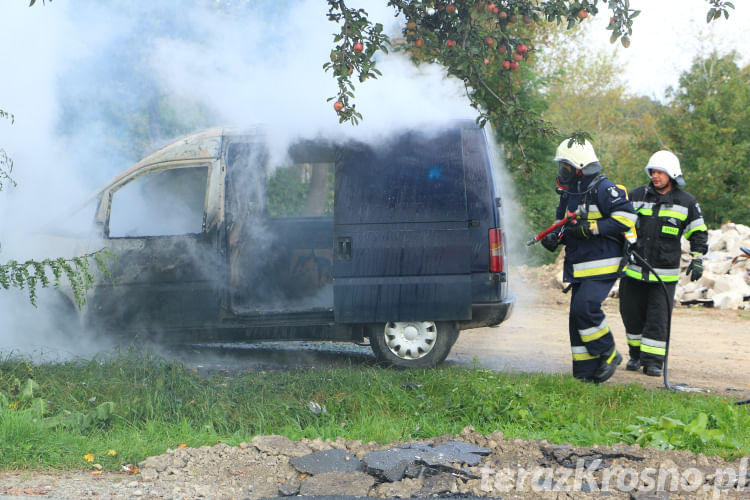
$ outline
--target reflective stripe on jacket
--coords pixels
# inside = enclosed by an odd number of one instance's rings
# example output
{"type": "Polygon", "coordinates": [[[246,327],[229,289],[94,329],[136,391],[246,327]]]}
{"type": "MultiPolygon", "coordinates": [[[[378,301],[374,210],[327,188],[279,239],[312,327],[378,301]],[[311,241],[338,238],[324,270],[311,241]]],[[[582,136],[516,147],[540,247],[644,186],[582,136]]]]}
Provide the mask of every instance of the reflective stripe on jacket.
{"type": "MultiPolygon", "coordinates": [[[[690,251],[705,254],[707,250],[707,229],[698,204],[693,196],[673,183],[671,190],[663,195],[657,193],[652,184],[641,186],[632,190],[630,198],[638,216],[636,227],[637,239],[636,250],[665,282],[675,282],[679,280],[681,251],[680,236],[684,236],[690,242],[690,251]]],[[[629,264],[625,272],[628,277],[649,282],[657,282],[657,277],[644,266],[629,264]]]]}
{"type": "Polygon", "coordinates": [[[586,239],[576,239],[566,236],[563,229],[563,242],[566,246],[564,266],[564,281],[573,283],[586,279],[609,279],[617,277],[621,268],[621,261],[623,253],[624,233],[634,226],[637,218],[634,209],[624,192],[602,174],[598,174],[584,177],[568,192],[562,192],[556,214],[558,221],[562,219],[567,211],[583,213],[582,218],[595,223],[594,234],[586,239]]]}

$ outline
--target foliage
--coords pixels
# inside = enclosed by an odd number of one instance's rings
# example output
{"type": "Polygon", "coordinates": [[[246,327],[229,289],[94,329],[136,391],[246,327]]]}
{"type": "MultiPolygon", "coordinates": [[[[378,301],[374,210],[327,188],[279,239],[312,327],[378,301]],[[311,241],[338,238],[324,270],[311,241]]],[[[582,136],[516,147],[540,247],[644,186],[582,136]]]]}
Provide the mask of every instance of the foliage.
{"type": "Polygon", "coordinates": [[[714,53],[705,58],[695,60],[691,68],[681,75],[678,88],[671,92],[672,102],[659,123],[669,148],[678,155],[687,184],[686,189],[696,196],[703,209],[704,218],[709,225],[718,225],[727,221],[750,225],[750,184],[748,180],[747,167],[750,162],[750,65],[740,68],[737,63],[739,55],[734,53],[721,57],[714,53]]]}
{"type": "Polygon", "coordinates": [[[543,71],[549,75],[547,84],[543,90],[549,107],[542,116],[559,130],[569,130],[571,123],[591,133],[597,155],[610,179],[631,188],[649,182],[643,170],[649,156],[655,151],[663,148],[661,133],[657,126],[657,118],[663,111],[663,105],[645,97],[632,97],[627,94],[625,86],[619,77],[620,73],[615,54],[592,53],[574,36],[563,37],[558,34],[553,39],[554,51],[545,52],[542,61],[543,71]]]}
{"type": "Polygon", "coordinates": [[[344,362],[337,367],[280,372],[259,371],[230,377],[213,372],[207,377],[179,363],[165,361],[150,352],[133,350],[106,359],[34,365],[22,359],[0,360],[0,391],[7,402],[0,405],[0,468],[33,467],[80,468],[83,454],[104,455],[106,450],[116,449],[120,458],[135,463],[184,442],[193,447],[223,442],[237,444],[258,435],[280,434],[292,439],[340,437],[385,443],[456,433],[469,424],[485,435],[499,429],[509,438],[540,439],[583,446],[615,443],[629,438],[630,424],[642,416],[657,422],[642,426],[649,432],[668,429],[673,448],[737,458],[750,451],[750,436],[745,431],[750,422],[746,407],[734,406],[716,396],[649,390],[637,385],[598,386],[581,384],[568,375],[509,374],[480,369],[441,368],[428,370],[401,371],[377,368],[366,362],[351,366],[344,362]],[[719,435],[735,436],[737,448],[728,448],[719,435]],[[705,427],[696,416],[702,413],[708,417],[705,427]],[[312,412],[310,402],[327,411],[312,412]],[[597,408],[595,412],[581,412],[580,408],[597,408]],[[659,419],[665,415],[673,422],[659,419]]]}
{"type": "Polygon", "coordinates": [[[38,287],[60,286],[63,276],[68,281],[75,300],[80,308],[86,303],[86,294],[93,284],[93,277],[90,273],[89,268],[90,261],[94,261],[102,273],[109,275],[106,261],[111,255],[105,249],[97,252],[87,254],[67,259],[63,258],[36,260],[27,260],[21,263],[13,260],[0,265],[0,284],[4,289],[15,288],[28,290],[30,302],[36,306],[36,302],[38,287]]]}
{"type": "Polygon", "coordinates": [[[267,182],[265,188],[267,203],[267,213],[272,217],[333,216],[334,190],[334,169],[329,166],[318,164],[305,164],[288,167],[277,168],[267,182]],[[307,208],[313,185],[312,180],[313,176],[324,176],[327,181],[325,185],[325,204],[318,209],[323,213],[308,213],[307,208]]]}
{"type": "MultiPolygon", "coordinates": [[[[718,427],[722,427],[721,417],[711,416],[711,420],[706,413],[700,412],[686,424],[680,420],[663,415],[657,418],[638,416],[639,424],[628,425],[625,433],[613,433],[613,435],[624,440],[629,443],[635,443],[644,446],[650,446],[662,449],[684,448],[692,442],[706,443],[711,442],[719,446],[730,448],[737,448],[736,440],[730,438],[718,427]]],[[[737,418],[742,410],[728,405],[727,412],[731,418],[737,418]]]]}
{"type": "Polygon", "coordinates": [[[51,416],[46,416],[50,412],[49,403],[42,397],[34,394],[39,392],[39,384],[30,377],[21,382],[17,377],[9,380],[10,392],[9,396],[0,390],[0,416],[4,412],[13,411],[23,417],[28,417],[32,422],[46,429],[58,428],[62,427],[76,432],[82,432],[87,430],[95,424],[99,427],[106,425],[112,416],[115,408],[112,402],[101,403],[86,412],[64,410],[59,414],[51,416]]]}
{"type": "Polygon", "coordinates": [[[335,106],[339,108],[340,122],[349,121],[356,125],[362,117],[349,100],[354,97],[353,91],[355,86],[351,83],[349,76],[356,72],[361,83],[369,78],[375,78],[382,73],[377,69],[374,54],[377,50],[387,53],[388,38],[383,32],[383,27],[381,23],[371,24],[367,18],[367,12],[363,9],[351,9],[346,6],[344,0],[328,0],[329,5],[328,20],[342,25],[342,31],[334,36],[335,46],[330,55],[331,61],[323,65],[324,70],[333,72],[336,78],[339,89],[337,97],[330,97],[328,101],[337,99],[335,106]]]}
{"type": "MultiPolygon", "coordinates": [[[[540,23],[562,24],[570,29],[589,16],[599,13],[600,0],[508,0],[495,3],[476,0],[388,0],[388,4],[407,20],[402,36],[408,46],[402,48],[413,54],[415,58],[444,65],[448,74],[464,82],[469,100],[478,113],[478,123],[489,121],[496,127],[506,126],[513,131],[512,142],[525,158],[524,145],[540,136],[554,135],[556,131],[523,99],[525,75],[528,70],[526,63],[534,52],[534,25],[540,23]]],[[[341,120],[356,123],[362,116],[354,110],[352,77],[357,76],[361,82],[380,73],[375,70],[375,57],[378,52],[386,52],[391,40],[382,35],[382,27],[369,21],[365,11],[348,9],[344,0],[329,0],[329,19],[340,24],[340,30],[334,37],[336,45],[324,68],[333,72],[339,87],[335,109],[341,120]]],[[[627,48],[632,32],[633,20],[641,11],[630,9],[628,0],[608,0],[606,4],[612,15],[607,29],[612,31],[611,42],[619,41],[627,48]]],[[[717,19],[722,13],[727,17],[731,2],[710,0],[710,20],[717,19]]]]}
{"type": "MultiPolygon", "coordinates": [[[[23,262],[13,260],[0,265],[0,286],[4,289],[15,288],[28,290],[30,302],[35,306],[38,287],[60,286],[63,276],[70,283],[72,293],[77,304],[81,307],[85,304],[87,292],[93,284],[93,278],[89,271],[89,265],[92,259],[105,275],[109,275],[105,260],[112,257],[107,251],[99,251],[71,258],[60,258],[37,260],[30,259],[23,262]]],[[[2,179],[8,180],[15,186],[15,182],[10,178],[9,173],[13,166],[12,159],[0,148],[0,190],[2,190],[2,179]]],[[[12,115],[0,109],[0,117],[14,119],[12,115]]]]}
{"type": "MultiPolygon", "coordinates": [[[[15,181],[10,177],[13,167],[13,162],[4,149],[0,146],[0,191],[2,191],[3,185],[4,182],[8,182],[15,187],[15,181]]],[[[14,122],[15,116],[1,109],[0,110],[0,118],[9,119],[13,124],[14,122]]]]}

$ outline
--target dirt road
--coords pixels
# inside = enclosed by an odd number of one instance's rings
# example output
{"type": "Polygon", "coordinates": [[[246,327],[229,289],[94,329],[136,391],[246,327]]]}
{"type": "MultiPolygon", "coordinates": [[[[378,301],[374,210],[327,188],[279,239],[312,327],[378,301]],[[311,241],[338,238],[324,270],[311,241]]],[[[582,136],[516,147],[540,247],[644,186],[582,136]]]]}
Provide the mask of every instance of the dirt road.
{"type": "MultiPolygon", "coordinates": [[[[570,350],[567,331],[569,295],[537,281],[516,276],[512,283],[517,302],[511,318],[497,328],[483,328],[462,332],[447,361],[464,364],[476,359],[482,367],[512,371],[558,373],[571,373],[570,350]]],[[[721,310],[712,308],[677,306],[673,314],[668,366],[670,385],[684,384],[688,387],[708,390],[736,399],[750,399],[750,310],[721,310]]],[[[619,315],[619,303],[617,298],[608,298],[603,305],[619,350],[627,353],[624,328],[619,315]]],[[[663,379],[625,370],[623,364],[611,380],[615,383],[636,383],[651,387],[664,387],[663,379]]]]}

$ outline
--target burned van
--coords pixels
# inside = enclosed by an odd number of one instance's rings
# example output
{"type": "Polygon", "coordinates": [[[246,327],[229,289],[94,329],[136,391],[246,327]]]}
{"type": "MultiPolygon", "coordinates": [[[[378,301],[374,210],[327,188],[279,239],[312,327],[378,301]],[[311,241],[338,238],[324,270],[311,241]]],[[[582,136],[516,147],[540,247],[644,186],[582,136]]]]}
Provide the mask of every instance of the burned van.
{"type": "Polygon", "coordinates": [[[97,193],[96,228],[114,258],[110,276],[98,276],[84,312],[88,324],[97,329],[148,333],[185,341],[248,340],[332,340],[360,342],[368,339],[378,360],[398,367],[428,367],[445,360],[460,330],[499,324],[509,316],[513,304],[508,290],[501,205],[484,131],[469,121],[430,130],[406,130],[374,143],[317,139],[295,141],[281,154],[273,151],[262,131],[205,130],[177,140],[141,160],[97,193]]]}

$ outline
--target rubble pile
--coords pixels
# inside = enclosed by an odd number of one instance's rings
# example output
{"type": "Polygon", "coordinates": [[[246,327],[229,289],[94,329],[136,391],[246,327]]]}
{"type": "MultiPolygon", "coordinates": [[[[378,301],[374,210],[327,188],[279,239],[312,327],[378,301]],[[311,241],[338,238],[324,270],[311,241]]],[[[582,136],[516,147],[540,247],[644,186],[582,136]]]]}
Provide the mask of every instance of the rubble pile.
{"type": "MultiPolygon", "coordinates": [[[[718,229],[708,231],[709,241],[709,252],[703,257],[704,269],[703,276],[697,281],[691,282],[685,272],[692,258],[690,253],[689,242],[682,238],[681,274],[675,293],[675,303],[685,305],[701,304],[705,306],[727,309],[750,309],[750,258],[740,248],[750,249],[750,227],[740,224],[726,223],[718,229]]],[[[553,264],[542,266],[534,273],[524,267],[519,270],[523,280],[526,276],[555,276],[547,281],[550,286],[562,289],[568,284],[563,282],[564,249],[553,264]]],[[[619,281],[611,290],[610,297],[618,297],[619,281]]]]}
{"type": "Polygon", "coordinates": [[[676,289],[675,300],[682,304],[704,304],[723,309],[739,309],[750,308],[750,258],[740,248],[750,249],[750,227],[739,224],[727,223],[716,230],[709,230],[709,250],[704,259],[704,272],[702,278],[692,283],[684,272],[691,259],[688,241],[682,240],[681,278],[676,289]]]}

